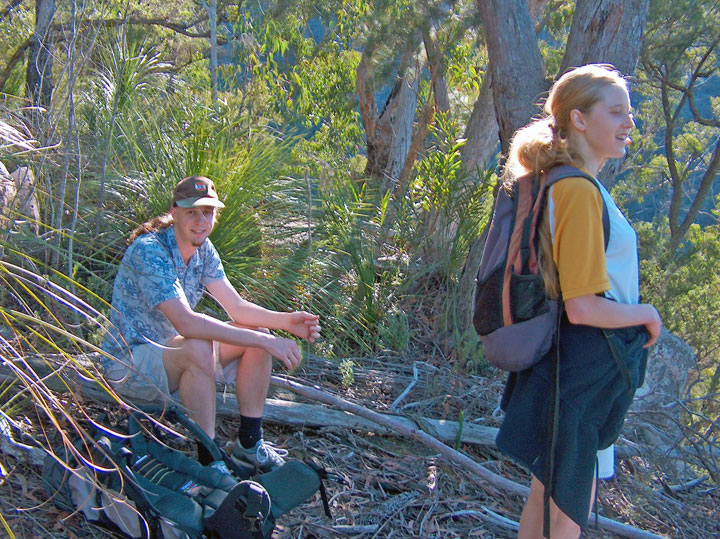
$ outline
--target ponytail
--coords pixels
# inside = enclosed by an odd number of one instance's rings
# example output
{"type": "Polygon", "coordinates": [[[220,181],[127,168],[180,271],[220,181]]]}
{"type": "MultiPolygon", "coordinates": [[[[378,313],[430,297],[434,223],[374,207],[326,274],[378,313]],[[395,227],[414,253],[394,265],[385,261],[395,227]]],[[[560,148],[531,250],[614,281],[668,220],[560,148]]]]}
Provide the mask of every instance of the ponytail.
{"type": "Polygon", "coordinates": [[[512,138],[507,162],[505,166],[505,181],[518,177],[527,173],[540,173],[558,165],[578,165],[578,157],[571,155],[566,136],[563,136],[562,130],[556,127],[553,115],[534,120],[534,121],[517,131],[512,138]]]}
{"type": "Polygon", "coordinates": [[[152,218],[134,229],[131,233],[127,241],[128,246],[134,242],[140,235],[156,232],[170,227],[174,222],[172,214],[168,212],[162,215],[152,218]]]}

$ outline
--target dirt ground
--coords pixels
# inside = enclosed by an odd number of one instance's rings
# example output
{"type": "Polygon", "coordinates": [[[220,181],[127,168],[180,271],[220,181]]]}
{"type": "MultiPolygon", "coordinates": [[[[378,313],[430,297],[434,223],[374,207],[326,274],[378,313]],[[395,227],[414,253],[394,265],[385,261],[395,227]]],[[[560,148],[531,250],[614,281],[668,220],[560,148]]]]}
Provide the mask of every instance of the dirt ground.
{"type": "MultiPolygon", "coordinates": [[[[479,485],[468,472],[453,464],[424,445],[402,436],[385,436],[338,427],[304,428],[265,424],[265,437],[288,450],[292,458],[316,457],[345,481],[326,483],[333,518],[326,518],[319,495],[279,519],[274,538],[398,538],[425,537],[429,538],[514,537],[523,502],[519,496],[505,493],[492,485],[479,485]]],[[[707,481],[686,490],[668,488],[670,477],[650,456],[619,459],[615,478],[601,483],[598,495],[599,514],[665,537],[703,538],[720,536],[720,492],[707,481]]],[[[397,405],[395,414],[457,420],[462,410],[466,422],[497,427],[502,419],[497,406],[503,383],[501,374],[490,372],[478,374],[458,373],[444,363],[432,364],[416,362],[417,383],[397,405]]],[[[66,538],[117,537],[112,533],[90,524],[78,515],[69,515],[48,502],[41,478],[42,469],[1,454],[0,510],[15,538],[66,538]]],[[[391,404],[413,380],[413,361],[405,357],[387,355],[370,359],[354,358],[351,383],[343,388],[343,374],[336,363],[317,359],[294,378],[378,412],[390,412],[391,404]]],[[[461,450],[488,469],[527,486],[527,473],[504,458],[494,447],[461,444],[461,450]]],[[[221,418],[217,435],[222,439],[230,439],[238,426],[233,419],[221,418]]],[[[591,538],[616,537],[606,531],[590,529],[582,536],[591,538]]],[[[193,442],[179,440],[175,446],[192,454],[193,442]]],[[[107,412],[103,405],[87,403],[91,413],[107,412]]],[[[297,396],[276,391],[273,397],[300,400],[297,396]]]]}

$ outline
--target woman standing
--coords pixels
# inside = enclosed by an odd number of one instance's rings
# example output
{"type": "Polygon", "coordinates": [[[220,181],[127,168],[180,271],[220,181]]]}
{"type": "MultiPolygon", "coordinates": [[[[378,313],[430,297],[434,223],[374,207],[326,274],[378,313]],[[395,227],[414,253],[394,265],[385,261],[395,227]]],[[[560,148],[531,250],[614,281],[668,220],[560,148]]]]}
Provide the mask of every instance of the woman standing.
{"type": "MultiPolygon", "coordinates": [[[[639,303],[637,236],[604,187],[580,177],[570,177],[551,185],[540,231],[540,262],[547,295],[564,299],[565,311],[560,324],[559,341],[537,365],[509,376],[501,406],[507,412],[497,438],[498,448],[532,472],[531,490],[520,520],[519,538],[541,537],[543,533],[545,490],[549,484],[549,528],[552,537],[577,537],[586,525],[595,486],[596,451],[611,446],[620,431],[625,414],[644,375],[647,349],[659,338],[662,322],[654,306],[639,303]],[[556,429],[552,428],[555,357],[559,358],[559,405],[556,429]],[[610,219],[609,241],[605,249],[602,216],[604,203],[610,219]],[[550,450],[554,429],[555,451],[550,450]]],[[[595,64],[576,68],[563,75],[553,86],[544,107],[546,115],[521,129],[513,136],[505,172],[506,182],[529,172],[547,171],[557,165],[573,165],[595,177],[607,159],[623,157],[629,134],[634,125],[626,80],[612,66],[595,64]]]]}

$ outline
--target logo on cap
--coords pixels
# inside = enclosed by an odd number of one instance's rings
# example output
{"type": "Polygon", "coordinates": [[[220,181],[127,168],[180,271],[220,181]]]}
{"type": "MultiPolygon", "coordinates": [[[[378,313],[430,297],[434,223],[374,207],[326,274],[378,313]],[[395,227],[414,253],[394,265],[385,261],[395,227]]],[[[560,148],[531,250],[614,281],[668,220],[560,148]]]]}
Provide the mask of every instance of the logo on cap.
{"type": "Polygon", "coordinates": [[[207,190],[207,185],[203,183],[199,183],[199,182],[194,184],[194,187],[196,191],[201,191],[206,192],[207,190]]]}

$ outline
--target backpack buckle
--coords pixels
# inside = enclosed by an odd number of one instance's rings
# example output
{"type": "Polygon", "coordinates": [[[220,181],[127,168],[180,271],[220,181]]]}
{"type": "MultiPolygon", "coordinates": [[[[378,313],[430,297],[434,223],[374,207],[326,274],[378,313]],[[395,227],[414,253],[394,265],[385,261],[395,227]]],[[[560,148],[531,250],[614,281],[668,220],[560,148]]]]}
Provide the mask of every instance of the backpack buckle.
{"type": "Polygon", "coordinates": [[[244,512],[242,505],[242,498],[238,498],[236,501],[236,507],[244,513],[245,518],[253,521],[256,523],[265,519],[262,513],[262,508],[265,497],[265,490],[259,485],[253,482],[249,482],[247,495],[245,503],[244,512]]]}

